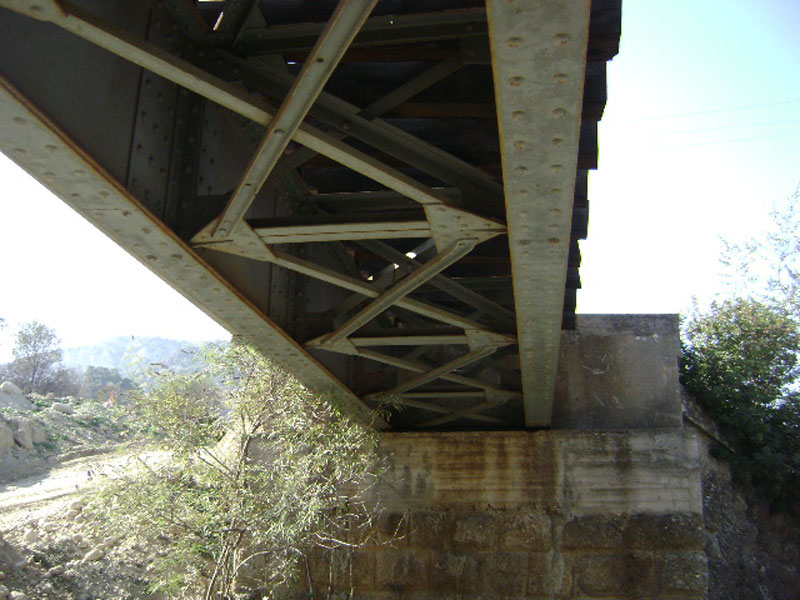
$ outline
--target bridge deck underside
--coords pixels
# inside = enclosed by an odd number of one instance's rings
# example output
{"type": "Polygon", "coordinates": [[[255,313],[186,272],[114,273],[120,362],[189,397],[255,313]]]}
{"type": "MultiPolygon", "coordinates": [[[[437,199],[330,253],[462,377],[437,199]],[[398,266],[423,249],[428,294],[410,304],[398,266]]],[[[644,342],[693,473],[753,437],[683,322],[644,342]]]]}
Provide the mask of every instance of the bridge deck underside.
{"type": "Polygon", "coordinates": [[[511,428],[549,425],[560,330],[573,326],[580,253],[578,243],[587,230],[586,172],[597,165],[596,130],[605,102],[605,62],[615,54],[619,36],[619,2],[610,0],[564,9],[562,3],[453,0],[395,0],[298,3],[278,0],[233,2],[137,1],[24,2],[0,0],[1,149],[137,258],[235,334],[248,339],[312,387],[342,398],[366,420],[368,409],[387,403],[392,428],[511,428]]]}

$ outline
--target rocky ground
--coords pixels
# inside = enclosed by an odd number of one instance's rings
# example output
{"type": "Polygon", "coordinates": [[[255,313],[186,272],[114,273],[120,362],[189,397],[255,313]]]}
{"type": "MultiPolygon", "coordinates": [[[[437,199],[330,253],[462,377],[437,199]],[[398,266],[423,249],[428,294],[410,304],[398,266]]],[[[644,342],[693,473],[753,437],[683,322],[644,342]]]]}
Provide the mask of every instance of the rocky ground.
{"type": "Polygon", "coordinates": [[[164,456],[129,442],[135,434],[117,408],[104,402],[83,401],[75,398],[25,398],[9,385],[0,389],[0,546],[0,600],[94,600],[156,598],[148,594],[149,570],[152,559],[164,551],[157,541],[103,537],[92,522],[92,493],[110,477],[127,468],[133,457],[142,456],[149,460],[164,460],[164,456]]]}

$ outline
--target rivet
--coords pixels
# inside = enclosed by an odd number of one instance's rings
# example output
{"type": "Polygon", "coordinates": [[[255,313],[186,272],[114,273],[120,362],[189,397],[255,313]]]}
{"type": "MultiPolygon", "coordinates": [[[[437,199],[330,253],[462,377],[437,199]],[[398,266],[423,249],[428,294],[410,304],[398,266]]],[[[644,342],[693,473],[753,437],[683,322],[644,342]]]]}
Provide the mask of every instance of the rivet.
{"type": "Polygon", "coordinates": [[[142,227],[142,232],[145,234],[149,234],[151,230],[149,229],[151,228],[144,227],[143,229],[142,227]]]}
{"type": "Polygon", "coordinates": [[[24,118],[18,116],[13,118],[13,121],[18,124],[23,124],[26,122],[24,118]]]}
{"type": "Polygon", "coordinates": [[[508,46],[512,48],[517,48],[522,43],[522,39],[518,37],[510,37],[507,41],[508,46]]]}
{"type": "Polygon", "coordinates": [[[551,142],[553,146],[558,146],[562,144],[564,140],[561,138],[553,138],[551,142]]]}
{"type": "Polygon", "coordinates": [[[519,165],[514,168],[514,172],[518,174],[522,174],[527,173],[528,169],[527,167],[523,165],[519,165]]]}
{"type": "Polygon", "coordinates": [[[554,217],[559,217],[562,213],[561,209],[557,208],[554,208],[550,209],[549,214],[554,217]]]}
{"type": "Polygon", "coordinates": [[[555,173],[559,173],[561,172],[563,168],[561,164],[555,164],[550,166],[550,168],[551,172],[555,173]]]}
{"type": "Polygon", "coordinates": [[[548,229],[552,230],[550,231],[555,231],[559,230],[560,226],[560,224],[556,223],[552,223],[548,225],[548,229]]]}
{"type": "Polygon", "coordinates": [[[521,190],[517,190],[516,193],[518,196],[523,197],[527,196],[529,193],[527,189],[519,189],[521,190]]]}
{"type": "Polygon", "coordinates": [[[316,63],[324,63],[325,61],[325,59],[321,57],[319,57],[316,59],[316,63]]]}
{"type": "Polygon", "coordinates": [[[559,107],[552,110],[552,115],[557,118],[562,117],[567,114],[566,113],[566,109],[559,107]]]}
{"type": "Polygon", "coordinates": [[[285,133],[286,132],[282,129],[277,129],[272,133],[278,137],[282,137],[285,133]]]}
{"type": "Polygon", "coordinates": [[[27,153],[27,150],[23,148],[19,147],[13,149],[13,152],[20,155],[23,155],[27,153]]]}
{"type": "Polygon", "coordinates": [[[77,169],[73,171],[73,175],[79,177],[85,175],[85,173],[84,171],[80,169],[77,169]]]}
{"type": "Polygon", "coordinates": [[[511,115],[514,120],[521,121],[525,116],[525,111],[519,110],[511,112],[511,115]]]}
{"type": "Polygon", "coordinates": [[[110,193],[106,190],[101,190],[97,193],[100,197],[105,198],[109,197],[110,193]]]}
{"type": "Polygon", "coordinates": [[[513,145],[515,149],[520,150],[525,150],[527,147],[527,142],[523,140],[518,140],[513,142],[513,145]]]}
{"type": "Polygon", "coordinates": [[[558,73],[552,76],[552,78],[554,82],[558,84],[562,84],[566,82],[568,78],[567,74],[563,73],[558,73]]]}
{"type": "Polygon", "coordinates": [[[555,45],[560,46],[566,46],[569,42],[569,38],[568,34],[564,33],[560,33],[553,36],[553,41],[555,45]]]}
{"type": "Polygon", "coordinates": [[[562,190],[559,188],[551,188],[550,190],[550,194],[554,196],[556,196],[560,195],[562,190]]]}
{"type": "Polygon", "coordinates": [[[548,239],[548,243],[552,245],[556,245],[560,243],[560,239],[556,237],[555,237],[548,239]]]}
{"type": "Polygon", "coordinates": [[[146,256],[146,260],[151,261],[156,261],[157,259],[158,258],[154,255],[150,254],[146,256]]]}
{"type": "Polygon", "coordinates": [[[34,13],[41,13],[42,11],[42,7],[38,5],[31,5],[30,7],[30,11],[34,13]]]}
{"type": "Polygon", "coordinates": [[[519,87],[522,83],[524,80],[524,78],[520,76],[513,76],[509,78],[509,84],[513,87],[519,87]]]}
{"type": "Polygon", "coordinates": [[[76,199],[81,197],[81,194],[77,192],[74,192],[70,194],[71,197],[76,199]]]}

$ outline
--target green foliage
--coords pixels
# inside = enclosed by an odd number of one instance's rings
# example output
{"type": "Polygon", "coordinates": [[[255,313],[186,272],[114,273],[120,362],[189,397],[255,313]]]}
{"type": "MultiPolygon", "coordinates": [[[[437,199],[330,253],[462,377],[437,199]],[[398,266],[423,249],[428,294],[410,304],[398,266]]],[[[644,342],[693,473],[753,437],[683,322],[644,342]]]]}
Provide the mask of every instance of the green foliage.
{"type": "Polygon", "coordinates": [[[160,460],[142,461],[110,482],[94,503],[96,523],[111,535],[136,533],[148,540],[161,540],[169,546],[158,563],[152,588],[173,597],[195,597],[232,599],[257,590],[265,596],[292,578],[298,558],[314,547],[359,544],[358,532],[366,530],[377,509],[370,499],[370,484],[379,472],[375,433],[348,420],[328,402],[320,399],[246,345],[235,344],[208,357],[209,368],[195,373],[162,373],[149,391],[138,398],[139,409],[147,415],[165,452],[160,460]]]}
{"type": "Polygon", "coordinates": [[[739,481],[753,485],[776,508],[794,510],[800,498],[800,397],[797,393],[799,369],[800,335],[799,326],[783,308],[748,299],[738,299],[713,303],[706,315],[694,315],[685,323],[682,359],[682,381],[690,393],[712,413],[736,452],[718,448],[718,454],[729,460],[739,481]]]}
{"type": "Polygon", "coordinates": [[[130,378],[122,376],[117,369],[99,366],[88,366],[84,372],[80,387],[80,397],[101,400],[105,400],[110,397],[112,393],[119,395],[132,389],[136,386],[130,378]]]}
{"type": "Polygon", "coordinates": [[[34,321],[22,325],[15,337],[15,345],[12,351],[14,359],[8,367],[13,376],[12,380],[27,393],[34,392],[44,392],[51,391],[43,389],[48,373],[62,359],[62,353],[59,347],[59,341],[54,330],[43,324],[34,321]]]}

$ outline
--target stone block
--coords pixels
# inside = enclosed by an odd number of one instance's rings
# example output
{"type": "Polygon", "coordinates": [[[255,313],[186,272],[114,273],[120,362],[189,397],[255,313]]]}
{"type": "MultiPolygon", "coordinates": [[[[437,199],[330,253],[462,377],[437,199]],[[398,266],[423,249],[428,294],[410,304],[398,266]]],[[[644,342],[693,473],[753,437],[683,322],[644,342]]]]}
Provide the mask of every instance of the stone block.
{"type": "Polygon", "coordinates": [[[358,550],[343,548],[332,552],[330,558],[330,574],[331,588],[337,592],[347,592],[351,590],[355,593],[368,593],[374,590],[374,580],[377,558],[381,554],[368,549],[358,550]]]}
{"type": "Polygon", "coordinates": [[[480,589],[482,576],[482,566],[481,561],[476,554],[449,552],[434,553],[432,568],[432,579],[431,586],[433,591],[441,593],[464,593],[473,592],[480,589]]]}
{"type": "Polygon", "coordinates": [[[705,542],[705,528],[702,515],[694,513],[674,513],[665,515],[647,514],[634,515],[629,519],[626,530],[626,541],[631,548],[654,549],[688,549],[703,550],[705,542]]]}
{"type": "Polygon", "coordinates": [[[412,548],[429,549],[443,549],[451,547],[453,534],[459,513],[424,511],[426,512],[411,512],[409,524],[409,543],[412,548]]]}
{"type": "Polygon", "coordinates": [[[703,520],[701,515],[693,513],[663,514],[640,514],[631,516],[609,515],[586,516],[573,519],[565,524],[561,540],[561,548],[565,550],[594,549],[623,551],[638,549],[648,550],[669,549],[702,549],[705,541],[703,520]]]}
{"type": "Polygon", "coordinates": [[[431,554],[429,550],[384,550],[374,552],[375,558],[375,586],[378,591],[388,591],[395,592],[429,590],[431,554]]]}
{"type": "Polygon", "coordinates": [[[561,548],[565,550],[586,549],[597,549],[618,550],[624,548],[625,531],[627,524],[627,519],[622,516],[615,516],[600,515],[575,518],[564,525],[561,541],[561,548]]]}
{"type": "Polygon", "coordinates": [[[532,597],[563,598],[570,597],[572,589],[571,571],[563,556],[557,553],[541,552],[528,554],[527,584],[527,596],[532,597]]]}
{"type": "Polygon", "coordinates": [[[575,583],[578,591],[589,596],[597,596],[601,597],[614,596],[626,597],[630,596],[639,597],[654,596],[661,592],[657,575],[657,560],[650,554],[633,552],[624,554],[591,554],[578,557],[575,562],[575,583]]]}
{"type": "Polygon", "coordinates": [[[491,551],[497,549],[499,545],[500,525],[500,520],[495,513],[470,513],[459,517],[455,524],[455,529],[453,535],[453,547],[457,549],[468,549],[484,551],[491,551]]]}
{"type": "Polygon", "coordinates": [[[528,577],[528,554],[520,552],[500,552],[498,553],[490,553],[483,555],[483,592],[503,596],[524,596],[528,577]]]}
{"type": "Polygon", "coordinates": [[[384,511],[375,521],[368,544],[369,547],[382,546],[387,546],[395,548],[402,548],[407,546],[409,541],[409,516],[403,512],[397,511],[384,511]]]}
{"type": "Polygon", "coordinates": [[[703,552],[687,552],[683,553],[658,553],[656,566],[661,592],[666,595],[673,595],[678,594],[688,597],[704,598],[707,591],[708,583],[708,568],[706,556],[703,552]]]}
{"type": "Polygon", "coordinates": [[[515,551],[513,550],[540,552],[550,549],[551,527],[550,518],[545,515],[526,512],[511,512],[502,516],[498,521],[500,529],[500,548],[504,550],[515,551]]]}

